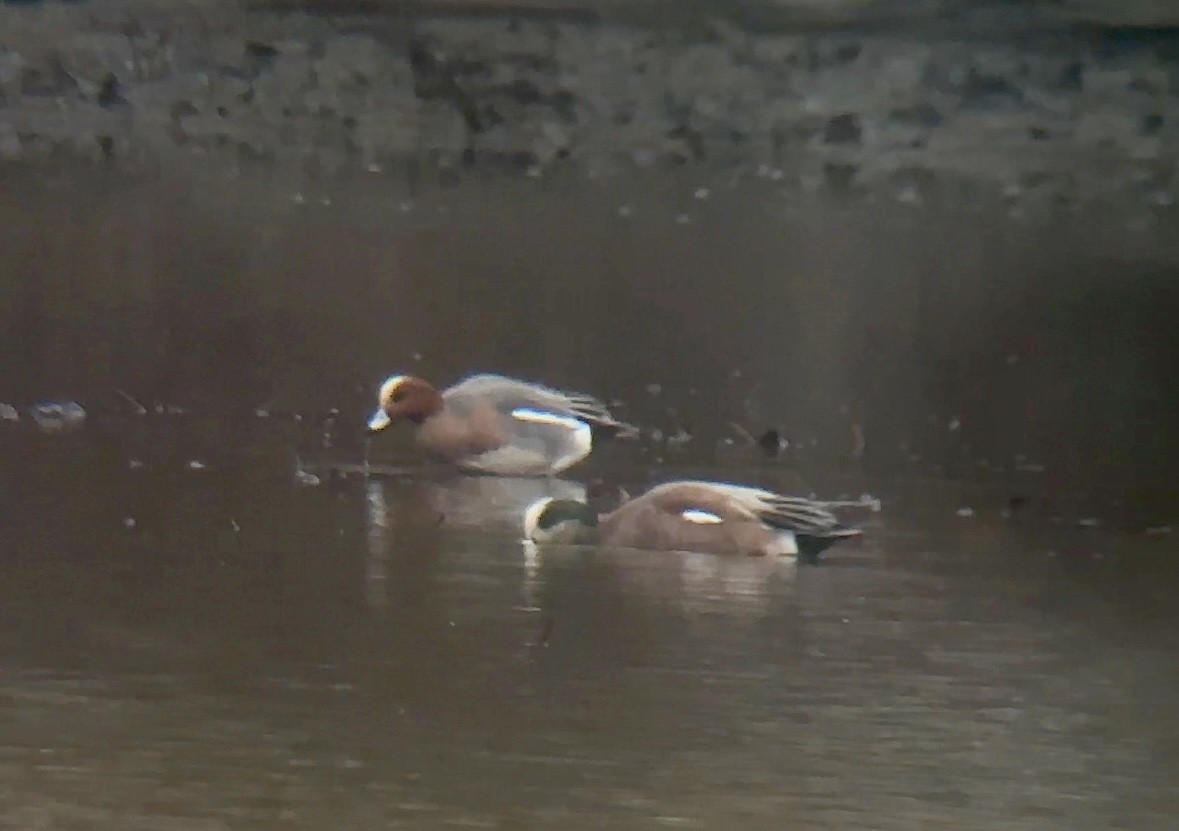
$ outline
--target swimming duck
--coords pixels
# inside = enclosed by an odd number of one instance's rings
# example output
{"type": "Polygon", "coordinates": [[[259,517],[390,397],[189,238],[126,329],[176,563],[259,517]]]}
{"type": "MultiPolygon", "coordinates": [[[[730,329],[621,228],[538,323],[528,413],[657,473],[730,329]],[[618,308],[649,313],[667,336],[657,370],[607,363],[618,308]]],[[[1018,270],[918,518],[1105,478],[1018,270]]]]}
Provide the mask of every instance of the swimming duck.
{"type": "Polygon", "coordinates": [[[414,376],[396,375],[389,378],[378,389],[378,408],[367,424],[372,434],[403,418],[416,425],[416,443],[432,457],[452,463],[466,471],[501,475],[542,476],[558,474],[590,455],[595,437],[636,437],[638,429],[616,419],[602,402],[587,394],[557,390],[543,385],[492,374],[476,374],[440,392],[425,380],[414,376]]]}
{"type": "Polygon", "coordinates": [[[743,554],[749,556],[794,556],[805,562],[813,562],[824,550],[840,540],[860,535],[860,529],[845,527],[824,503],[743,485],[703,481],[676,481],[659,485],[634,498],[626,497],[617,509],[600,515],[586,503],[545,497],[534,502],[524,511],[524,537],[531,542],[603,543],[614,546],[654,550],[675,550],[717,554],[743,554]]]}

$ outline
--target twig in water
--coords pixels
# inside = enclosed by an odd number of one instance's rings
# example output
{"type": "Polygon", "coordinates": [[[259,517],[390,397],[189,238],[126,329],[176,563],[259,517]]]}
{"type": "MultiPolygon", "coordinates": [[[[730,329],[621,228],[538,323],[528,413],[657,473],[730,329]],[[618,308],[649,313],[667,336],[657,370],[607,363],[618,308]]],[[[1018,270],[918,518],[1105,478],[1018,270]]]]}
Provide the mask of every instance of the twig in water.
{"type": "Polygon", "coordinates": [[[129,394],[120,389],[116,388],[115,393],[117,394],[129,403],[133,408],[137,414],[142,416],[147,414],[147,410],[142,404],[129,394]]]}
{"type": "Polygon", "coordinates": [[[737,436],[750,445],[754,445],[758,443],[756,438],[747,430],[739,424],[733,421],[729,421],[728,423],[730,427],[737,435],[737,436]]]}

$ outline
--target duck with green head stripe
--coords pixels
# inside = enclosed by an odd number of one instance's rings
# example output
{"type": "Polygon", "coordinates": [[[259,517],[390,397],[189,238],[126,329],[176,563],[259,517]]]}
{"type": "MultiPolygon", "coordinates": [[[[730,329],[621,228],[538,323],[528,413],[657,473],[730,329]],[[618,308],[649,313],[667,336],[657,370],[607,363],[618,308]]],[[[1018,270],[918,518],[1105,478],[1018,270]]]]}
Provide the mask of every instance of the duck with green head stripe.
{"type": "Polygon", "coordinates": [[[816,561],[825,549],[841,540],[861,535],[861,530],[844,526],[830,509],[834,504],[780,494],[751,486],[702,481],[678,481],[660,485],[635,498],[626,498],[615,510],[600,514],[586,503],[545,497],[526,508],[523,521],[525,538],[535,543],[601,543],[613,546],[649,550],[677,550],[726,555],[797,557],[804,561],[816,561]]]}

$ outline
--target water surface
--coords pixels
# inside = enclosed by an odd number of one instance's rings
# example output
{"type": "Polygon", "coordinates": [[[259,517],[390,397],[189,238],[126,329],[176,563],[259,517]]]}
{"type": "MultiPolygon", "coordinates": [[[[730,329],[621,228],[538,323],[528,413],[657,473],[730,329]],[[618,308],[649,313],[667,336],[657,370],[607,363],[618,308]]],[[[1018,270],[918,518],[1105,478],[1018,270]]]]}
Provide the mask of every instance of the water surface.
{"type": "MultiPolygon", "coordinates": [[[[583,483],[424,475],[301,488],[272,475],[247,483],[239,472],[102,471],[100,494],[84,456],[78,469],[47,471],[21,491],[24,517],[6,517],[2,584],[0,814],[5,827],[174,828],[702,827],[762,828],[783,820],[814,828],[1167,828],[1176,809],[1175,640],[1091,588],[1089,557],[1069,548],[1065,531],[984,516],[961,520],[911,486],[896,486],[883,512],[869,518],[864,542],[834,548],[823,566],[573,547],[532,551],[519,541],[519,511],[538,494],[581,495],[583,483]]],[[[1105,552],[1117,552],[1118,534],[1090,536],[1105,552]]],[[[746,470],[768,484],[796,474],[746,470]]]]}
{"type": "MultiPolygon", "coordinates": [[[[840,204],[739,177],[683,175],[656,176],[645,189],[600,183],[469,181],[427,192],[376,181],[336,183],[298,179],[9,179],[0,203],[0,400],[20,407],[51,396],[78,399],[90,415],[81,433],[42,437],[25,421],[0,425],[0,822],[11,828],[635,828],[1042,829],[1171,828],[1177,811],[1175,541],[1159,527],[1174,521],[1174,235],[1128,232],[1110,217],[1063,217],[1037,227],[1011,225],[1001,207],[962,202],[950,210],[840,204]],[[666,437],[603,448],[562,483],[452,477],[433,472],[296,485],[295,462],[323,461],[321,420],[330,406],[355,427],[371,409],[374,384],[394,370],[440,379],[488,368],[615,397],[621,414],[666,437]],[[861,543],[838,546],[822,567],[582,548],[531,552],[520,543],[519,511],[541,492],[568,495],[680,475],[720,476],[824,496],[881,496],[861,543]],[[733,422],[753,432],[775,425],[793,440],[786,457],[770,461],[741,446],[733,422]]],[[[405,432],[389,431],[373,458],[415,465],[405,432]]],[[[329,457],[356,461],[360,448],[343,428],[329,457]]]]}

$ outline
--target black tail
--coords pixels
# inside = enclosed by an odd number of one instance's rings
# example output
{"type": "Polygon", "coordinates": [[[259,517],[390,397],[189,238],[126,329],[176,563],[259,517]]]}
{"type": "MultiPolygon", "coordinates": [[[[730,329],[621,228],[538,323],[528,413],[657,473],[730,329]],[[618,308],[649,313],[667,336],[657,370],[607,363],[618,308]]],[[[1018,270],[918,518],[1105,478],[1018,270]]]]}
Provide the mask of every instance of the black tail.
{"type": "Polygon", "coordinates": [[[630,439],[639,437],[640,432],[637,427],[623,422],[615,421],[602,421],[586,419],[590,426],[592,438],[595,443],[616,438],[630,439]]]}
{"type": "Polygon", "coordinates": [[[566,394],[572,415],[590,425],[593,439],[606,439],[615,437],[636,438],[641,434],[637,427],[618,420],[600,400],[587,394],[574,392],[566,394]]]}
{"type": "Polygon", "coordinates": [[[813,564],[817,562],[825,551],[837,543],[848,538],[859,537],[861,533],[860,529],[844,528],[838,528],[827,534],[819,535],[795,534],[798,551],[797,560],[802,563],[813,564]]]}

